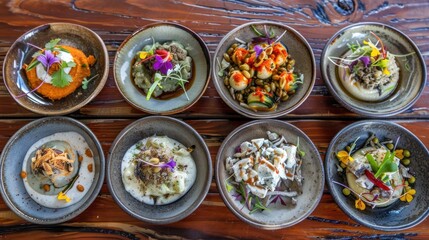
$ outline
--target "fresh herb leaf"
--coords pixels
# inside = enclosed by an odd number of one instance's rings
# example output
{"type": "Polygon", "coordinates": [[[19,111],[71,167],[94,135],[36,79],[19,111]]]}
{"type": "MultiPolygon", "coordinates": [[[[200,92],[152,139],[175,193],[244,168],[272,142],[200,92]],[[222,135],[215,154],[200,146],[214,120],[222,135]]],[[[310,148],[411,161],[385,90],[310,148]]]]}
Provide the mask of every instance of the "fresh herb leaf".
{"type": "Polygon", "coordinates": [[[251,25],[251,29],[253,30],[255,34],[261,37],[265,35],[263,34],[257,30],[255,26],[253,25],[251,25]]]}
{"type": "Polygon", "coordinates": [[[45,44],[45,48],[49,50],[53,50],[55,47],[61,40],[60,38],[55,38],[57,39],[52,39],[52,40],[45,44]]]}
{"type": "Polygon", "coordinates": [[[54,48],[54,50],[58,50],[57,49],[63,52],[70,53],[68,50],[63,47],[59,46],[58,46],[54,48]]]}
{"type": "MultiPolygon", "coordinates": [[[[90,78],[91,79],[84,78],[82,82],[82,89],[86,90],[88,87],[89,82],[90,82],[97,77],[98,77],[98,74],[95,75],[90,78]]],[[[137,148],[139,148],[138,146],[137,148]]],[[[141,148],[141,145],[140,146],[141,148]]]]}
{"type": "Polygon", "coordinates": [[[27,65],[26,71],[29,71],[35,67],[39,64],[41,63],[37,60],[32,61],[28,66],[27,65]]]}
{"type": "Polygon", "coordinates": [[[379,167],[377,163],[372,155],[368,153],[366,156],[367,159],[370,165],[373,172],[377,172],[379,168],[379,167]]]}
{"type": "Polygon", "coordinates": [[[32,56],[32,58],[36,58],[41,55],[42,55],[42,52],[40,51],[35,52],[32,56]]]}
{"type": "Polygon", "coordinates": [[[228,182],[226,182],[226,188],[228,192],[230,192],[235,188],[228,182]]]}
{"type": "Polygon", "coordinates": [[[398,167],[393,160],[394,160],[394,154],[389,151],[387,151],[383,160],[383,161],[375,175],[376,178],[379,178],[382,174],[390,172],[396,172],[398,169],[398,167]]]}
{"type": "Polygon", "coordinates": [[[72,68],[76,66],[76,63],[72,61],[65,63],[68,65],[66,66],[72,68]]]}
{"type": "Polygon", "coordinates": [[[298,136],[297,141],[297,146],[298,154],[302,157],[306,156],[305,155],[305,152],[301,150],[300,149],[300,139],[298,136]]]}
{"type": "Polygon", "coordinates": [[[248,213],[251,214],[252,214],[257,211],[261,211],[268,210],[268,208],[262,204],[259,198],[257,197],[255,197],[255,203],[252,210],[248,213]]]}
{"type": "Polygon", "coordinates": [[[64,62],[62,62],[59,70],[52,74],[52,85],[56,87],[60,87],[62,88],[68,86],[72,81],[72,77],[64,71],[64,68],[68,67],[68,63],[64,62]]]}
{"type": "Polygon", "coordinates": [[[161,74],[159,73],[155,73],[154,77],[154,81],[150,88],[149,89],[146,96],[146,100],[150,100],[151,96],[155,90],[158,85],[159,87],[159,84],[163,78],[161,74]]]}
{"type": "Polygon", "coordinates": [[[275,37],[275,33],[273,28],[271,27],[270,26],[269,31],[270,36],[268,37],[273,38],[275,37]]]}

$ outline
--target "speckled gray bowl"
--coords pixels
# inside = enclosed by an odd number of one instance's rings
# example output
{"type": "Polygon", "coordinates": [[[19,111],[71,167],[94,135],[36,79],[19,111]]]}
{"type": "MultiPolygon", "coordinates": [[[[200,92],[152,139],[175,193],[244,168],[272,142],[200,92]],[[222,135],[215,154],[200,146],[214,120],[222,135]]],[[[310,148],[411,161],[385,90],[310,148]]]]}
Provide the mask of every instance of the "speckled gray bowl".
{"type": "Polygon", "coordinates": [[[237,27],[224,36],[216,49],[212,63],[214,84],[218,93],[226,104],[238,113],[250,118],[261,119],[280,117],[298,108],[306,99],[310,94],[314,85],[316,76],[316,66],[314,56],[311,47],[302,35],[294,29],[285,25],[277,23],[265,21],[266,22],[252,22],[246,23],[237,27]],[[281,102],[275,111],[266,112],[262,111],[256,112],[240,105],[237,101],[233,99],[228,89],[224,84],[223,77],[218,76],[218,74],[223,55],[233,43],[237,42],[234,38],[238,38],[246,42],[251,42],[252,38],[257,36],[252,30],[250,25],[254,25],[259,28],[265,25],[268,28],[272,28],[278,37],[285,31],[286,32],[280,41],[286,46],[290,55],[296,60],[295,69],[296,72],[304,74],[304,83],[298,89],[294,95],[290,96],[286,102],[281,102]]]}
{"type": "Polygon", "coordinates": [[[107,169],[107,182],[111,194],[119,206],[126,212],[132,216],[146,222],[154,224],[166,224],[176,222],[186,217],[196,210],[202,202],[207,194],[212,180],[212,165],[209,150],[201,136],[189,125],[179,120],[170,117],[160,116],[151,116],[143,118],[132,123],[122,130],[113,143],[109,153],[107,169]],[[165,205],[158,206],[145,204],[136,199],[126,191],[122,179],[121,166],[124,155],[128,149],[139,141],[143,139],[154,135],[167,136],[178,141],[184,145],[189,146],[195,145],[195,150],[191,153],[196,164],[197,172],[195,183],[187,193],[175,202],[165,205]]]}
{"type": "Polygon", "coordinates": [[[289,123],[277,120],[257,120],[245,124],[239,127],[229,134],[223,142],[218,152],[216,162],[216,183],[222,198],[229,209],[239,218],[243,221],[251,225],[259,228],[273,230],[292,226],[299,223],[312,213],[318,204],[322,196],[324,188],[324,172],[321,158],[316,147],[305,133],[289,123]],[[238,201],[234,200],[233,192],[228,192],[225,185],[225,181],[228,177],[225,168],[225,161],[228,156],[232,156],[235,152],[236,148],[243,142],[256,138],[267,138],[266,131],[275,132],[285,137],[287,141],[296,144],[299,138],[300,147],[305,153],[304,161],[301,168],[304,179],[303,186],[303,193],[297,197],[297,206],[284,206],[277,203],[269,205],[269,211],[266,211],[249,214],[249,210],[238,201]]]}
{"type": "Polygon", "coordinates": [[[34,92],[20,98],[14,98],[17,103],[28,110],[44,115],[64,115],[78,110],[95,98],[104,86],[108,76],[109,68],[109,59],[106,46],[101,38],[93,31],[83,26],[69,23],[49,23],[30,30],[17,39],[11,47],[6,55],[3,66],[3,78],[5,85],[12,96],[17,96],[30,91],[25,71],[21,69],[24,63],[29,63],[37,49],[26,44],[29,43],[42,47],[51,40],[57,38],[61,38],[60,44],[71,46],[80,49],[87,55],[93,55],[96,59],[96,63],[91,68],[91,76],[99,75],[89,83],[86,90],[79,88],[74,92],[68,96],[60,100],[52,101],[34,92]]]}
{"type": "Polygon", "coordinates": [[[0,192],[4,201],[9,207],[13,211],[20,217],[30,222],[38,224],[55,224],[64,222],[72,219],[87,209],[96,198],[103,184],[104,178],[105,161],[103,151],[99,142],[96,137],[88,127],[76,120],[66,117],[46,117],[31,122],[24,126],[13,135],[9,140],[3,150],[0,159],[0,192]],[[20,175],[24,158],[28,149],[41,138],[60,132],[66,132],[73,131],[83,136],[92,151],[94,159],[94,170],[95,174],[93,183],[84,196],[80,201],[68,207],[56,209],[44,207],[35,202],[27,193],[20,175]]]}
{"type": "Polygon", "coordinates": [[[403,33],[393,27],[379,23],[357,23],[349,26],[338,31],[327,43],[322,53],[321,62],[321,68],[322,76],[330,92],[339,103],[349,110],[362,115],[373,117],[386,117],[402,113],[414,104],[420,96],[426,83],[426,66],[422,56],[419,50],[413,41],[403,33]],[[349,94],[342,84],[338,74],[338,68],[328,60],[328,56],[342,57],[349,49],[346,44],[360,42],[369,38],[373,39],[371,31],[375,33],[383,42],[389,52],[400,55],[415,52],[415,54],[407,57],[396,58],[400,69],[400,78],[398,86],[389,97],[384,100],[375,102],[362,101],[349,94]],[[411,70],[407,72],[405,65],[408,61],[411,70]]]}
{"type": "Polygon", "coordinates": [[[114,60],[113,71],[116,85],[123,96],[133,107],[152,114],[170,115],[184,111],[196,103],[203,94],[207,87],[211,77],[210,58],[208,48],[202,39],[197,34],[187,27],[173,23],[155,23],[143,27],[127,37],[118,49],[114,60]],[[187,92],[190,100],[187,99],[185,93],[171,99],[163,100],[152,98],[148,101],[145,96],[133,83],[131,77],[131,66],[136,53],[145,46],[152,43],[152,38],[157,42],[163,43],[169,41],[176,41],[182,43],[188,51],[188,54],[192,57],[194,65],[194,74],[195,79],[187,92]]]}
{"type": "Polygon", "coordinates": [[[390,231],[397,231],[406,229],[415,226],[424,220],[429,215],[429,183],[426,179],[429,171],[429,152],[421,141],[413,134],[405,128],[397,124],[390,122],[378,120],[367,120],[354,123],[344,128],[333,138],[326,153],[325,162],[325,166],[327,185],[334,199],[342,210],[351,218],[362,225],[379,230],[390,231]],[[410,168],[415,173],[416,181],[413,188],[415,188],[417,192],[413,201],[409,203],[398,201],[387,207],[370,209],[368,206],[363,212],[355,208],[354,198],[343,196],[342,191],[343,187],[335,184],[331,181],[336,181],[342,183],[346,183],[345,178],[337,173],[337,166],[338,162],[335,153],[343,149],[358,137],[357,147],[365,143],[364,142],[373,132],[380,140],[387,139],[395,140],[399,137],[398,147],[409,150],[412,154],[410,168]]]}

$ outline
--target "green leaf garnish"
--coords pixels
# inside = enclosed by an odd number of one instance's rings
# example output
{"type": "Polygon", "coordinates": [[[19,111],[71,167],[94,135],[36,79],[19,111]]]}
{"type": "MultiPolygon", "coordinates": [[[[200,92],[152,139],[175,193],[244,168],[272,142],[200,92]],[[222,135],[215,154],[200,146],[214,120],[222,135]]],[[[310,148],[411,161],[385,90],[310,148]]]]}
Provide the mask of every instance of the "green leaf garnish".
{"type": "Polygon", "coordinates": [[[253,25],[251,25],[251,29],[255,32],[255,34],[261,37],[265,35],[263,34],[257,30],[255,26],[253,25]]]}
{"type": "Polygon", "coordinates": [[[394,154],[389,151],[387,151],[383,160],[383,161],[378,170],[375,174],[375,177],[378,178],[383,174],[391,172],[395,172],[398,170],[398,166],[395,164],[394,159],[394,154]]]}
{"type": "MultiPolygon", "coordinates": [[[[255,197],[256,200],[254,205],[252,211],[249,212],[249,214],[253,214],[254,212],[259,211],[268,210],[268,208],[262,204],[259,198],[260,197],[255,197]]],[[[250,201],[252,200],[251,198],[250,201]]]]}
{"type": "Polygon", "coordinates": [[[226,182],[226,188],[228,192],[231,192],[234,188],[230,183],[226,182]]]}
{"type": "Polygon", "coordinates": [[[158,86],[159,86],[160,81],[163,79],[162,75],[159,73],[155,73],[154,77],[154,81],[150,88],[149,88],[148,92],[146,96],[146,100],[150,100],[151,96],[156,88],[158,86]]]}
{"type": "Polygon", "coordinates": [[[68,67],[68,63],[64,62],[62,62],[59,70],[52,74],[52,85],[56,87],[65,87],[69,85],[72,81],[72,77],[64,71],[64,68],[68,67]]]}
{"type": "Polygon", "coordinates": [[[38,51],[32,55],[32,58],[36,58],[41,55],[42,55],[41,51],[38,51]]]}
{"type": "Polygon", "coordinates": [[[61,40],[60,38],[55,38],[57,39],[52,39],[52,40],[45,44],[45,48],[49,50],[53,50],[54,48],[61,40]]]}
{"type": "Polygon", "coordinates": [[[367,159],[370,165],[373,172],[377,172],[379,168],[379,167],[377,163],[372,155],[368,153],[366,156],[367,159]]]}
{"type": "Polygon", "coordinates": [[[63,52],[70,53],[68,50],[63,47],[59,46],[58,46],[54,48],[54,50],[58,50],[57,49],[63,52]]]}
{"type": "Polygon", "coordinates": [[[26,71],[29,71],[35,67],[39,64],[41,63],[37,60],[35,60],[31,62],[27,67],[26,71]]]}

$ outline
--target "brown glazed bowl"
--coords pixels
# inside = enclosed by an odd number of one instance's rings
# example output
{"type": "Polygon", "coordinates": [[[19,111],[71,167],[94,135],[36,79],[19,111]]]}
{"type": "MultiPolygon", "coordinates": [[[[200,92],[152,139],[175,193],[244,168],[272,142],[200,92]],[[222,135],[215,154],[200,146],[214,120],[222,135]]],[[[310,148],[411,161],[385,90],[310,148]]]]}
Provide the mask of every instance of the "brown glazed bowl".
{"type": "Polygon", "coordinates": [[[109,65],[109,60],[106,47],[102,39],[93,31],[83,26],[69,23],[49,23],[30,30],[18,38],[7,52],[3,66],[3,80],[9,92],[18,104],[30,111],[44,115],[64,115],[78,110],[92,100],[102,89],[108,77],[109,65]],[[71,46],[80,49],[87,55],[93,55],[96,59],[96,63],[91,68],[91,76],[99,75],[89,83],[86,91],[80,87],[68,96],[60,100],[53,101],[34,92],[19,98],[14,97],[31,91],[27,79],[26,73],[22,68],[23,64],[31,63],[32,55],[38,50],[27,43],[42,47],[47,43],[54,38],[61,38],[61,44],[71,46]]]}
{"type": "Polygon", "coordinates": [[[273,118],[277,118],[289,113],[299,107],[306,99],[310,94],[315,83],[316,69],[315,59],[311,47],[303,36],[294,29],[286,25],[267,21],[263,22],[252,22],[246,23],[237,27],[224,36],[216,49],[212,63],[214,84],[218,93],[226,104],[238,113],[250,118],[260,119],[273,118]],[[248,108],[241,106],[238,101],[234,100],[229,90],[224,84],[224,78],[219,75],[222,60],[224,55],[233,43],[239,39],[245,42],[251,42],[256,35],[252,30],[252,24],[260,30],[264,25],[268,29],[272,29],[279,38],[283,32],[284,34],[280,40],[287,48],[288,52],[296,62],[295,67],[295,71],[304,75],[304,83],[297,89],[295,94],[291,95],[287,101],[280,103],[275,111],[254,111],[248,108]]]}
{"type": "Polygon", "coordinates": [[[192,106],[198,101],[205,91],[209,83],[211,74],[209,50],[203,40],[192,30],[184,26],[173,23],[155,23],[143,27],[127,37],[118,49],[115,58],[113,66],[113,71],[116,84],[120,92],[126,100],[129,103],[134,107],[145,112],[153,114],[166,115],[175,114],[184,111],[192,106]],[[184,94],[166,100],[162,100],[153,98],[146,100],[146,95],[139,89],[135,85],[131,76],[131,69],[135,54],[145,46],[152,43],[153,39],[156,42],[162,43],[174,40],[184,45],[193,60],[194,68],[194,79],[192,85],[187,91],[189,97],[189,101],[184,94]]]}

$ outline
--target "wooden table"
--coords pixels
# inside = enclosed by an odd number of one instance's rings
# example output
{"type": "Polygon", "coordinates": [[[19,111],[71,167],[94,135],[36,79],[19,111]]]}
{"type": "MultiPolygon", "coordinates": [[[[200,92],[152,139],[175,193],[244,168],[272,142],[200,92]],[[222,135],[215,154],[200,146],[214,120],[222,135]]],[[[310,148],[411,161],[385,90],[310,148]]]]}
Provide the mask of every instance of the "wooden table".
{"type": "MultiPolygon", "coordinates": [[[[330,140],[339,130],[353,122],[364,118],[346,110],[330,95],[320,74],[319,64],[322,50],[327,40],[338,30],[352,23],[370,21],[386,23],[406,33],[418,46],[429,65],[429,1],[401,0],[381,1],[359,0],[315,1],[304,0],[278,1],[230,0],[226,1],[214,0],[130,0],[126,1],[86,0],[59,0],[55,1],[33,0],[1,0],[0,5],[0,64],[2,64],[6,53],[14,41],[26,31],[41,24],[60,21],[80,24],[89,27],[101,36],[108,48],[111,66],[117,48],[126,37],[137,29],[147,24],[159,21],[170,21],[182,24],[194,30],[205,40],[212,54],[221,38],[229,31],[238,25],[251,21],[270,20],[283,23],[296,29],[308,40],[314,52],[317,64],[317,80],[310,97],[296,110],[280,119],[291,123],[303,130],[315,143],[323,157],[330,140]]],[[[314,238],[404,238],[429,239],[429,219],[411,229],[399,232],[380,232],[361,226],[346,216],[339,208],[327,190],[315,211],[304,221],[288,229],[269,231],[256,229],[242,222],[226,208],[213,181],[208,195],[199,208],[188,217],[177,223],[159,226],[146,224],[130,216],[120,209],[109,194],[106,183],[91,207],[71,221],[56,226],[42,226],[30,224],[16,216],[1,199],[0,204],[0,233],[5,237],[13,238],[57,236],[63,238],[109,238],[134,239],[139,238],[172,239],[190,238],[211,239],[219,238],[238,239],[291,239],[314,238]]],[[[106,156],[112,142],[116,136],[126,125],[148,114],[135,109],[124,100],[115,86],[111,69],[109,78],[102,92],[90,103],[70,116],[82,121],[92,129],[102,144],[106,156]]],[[[203,97],[190,110],[173,116],[190,124],[203,136],[215,161],[217,150],[225,136],[236,127],[251,120],[238,115],[221,100],[211,82],[203,97]]],[[[42,117],[25,110],[14,101],[0,80],[0,150],[17,130],[30,121],[42,117]]],[[[415,105],[402,114],[389,118],[407,128],[418,136],[429,147],[429,89],[427,85],[422,95],[415,105]]]]}

